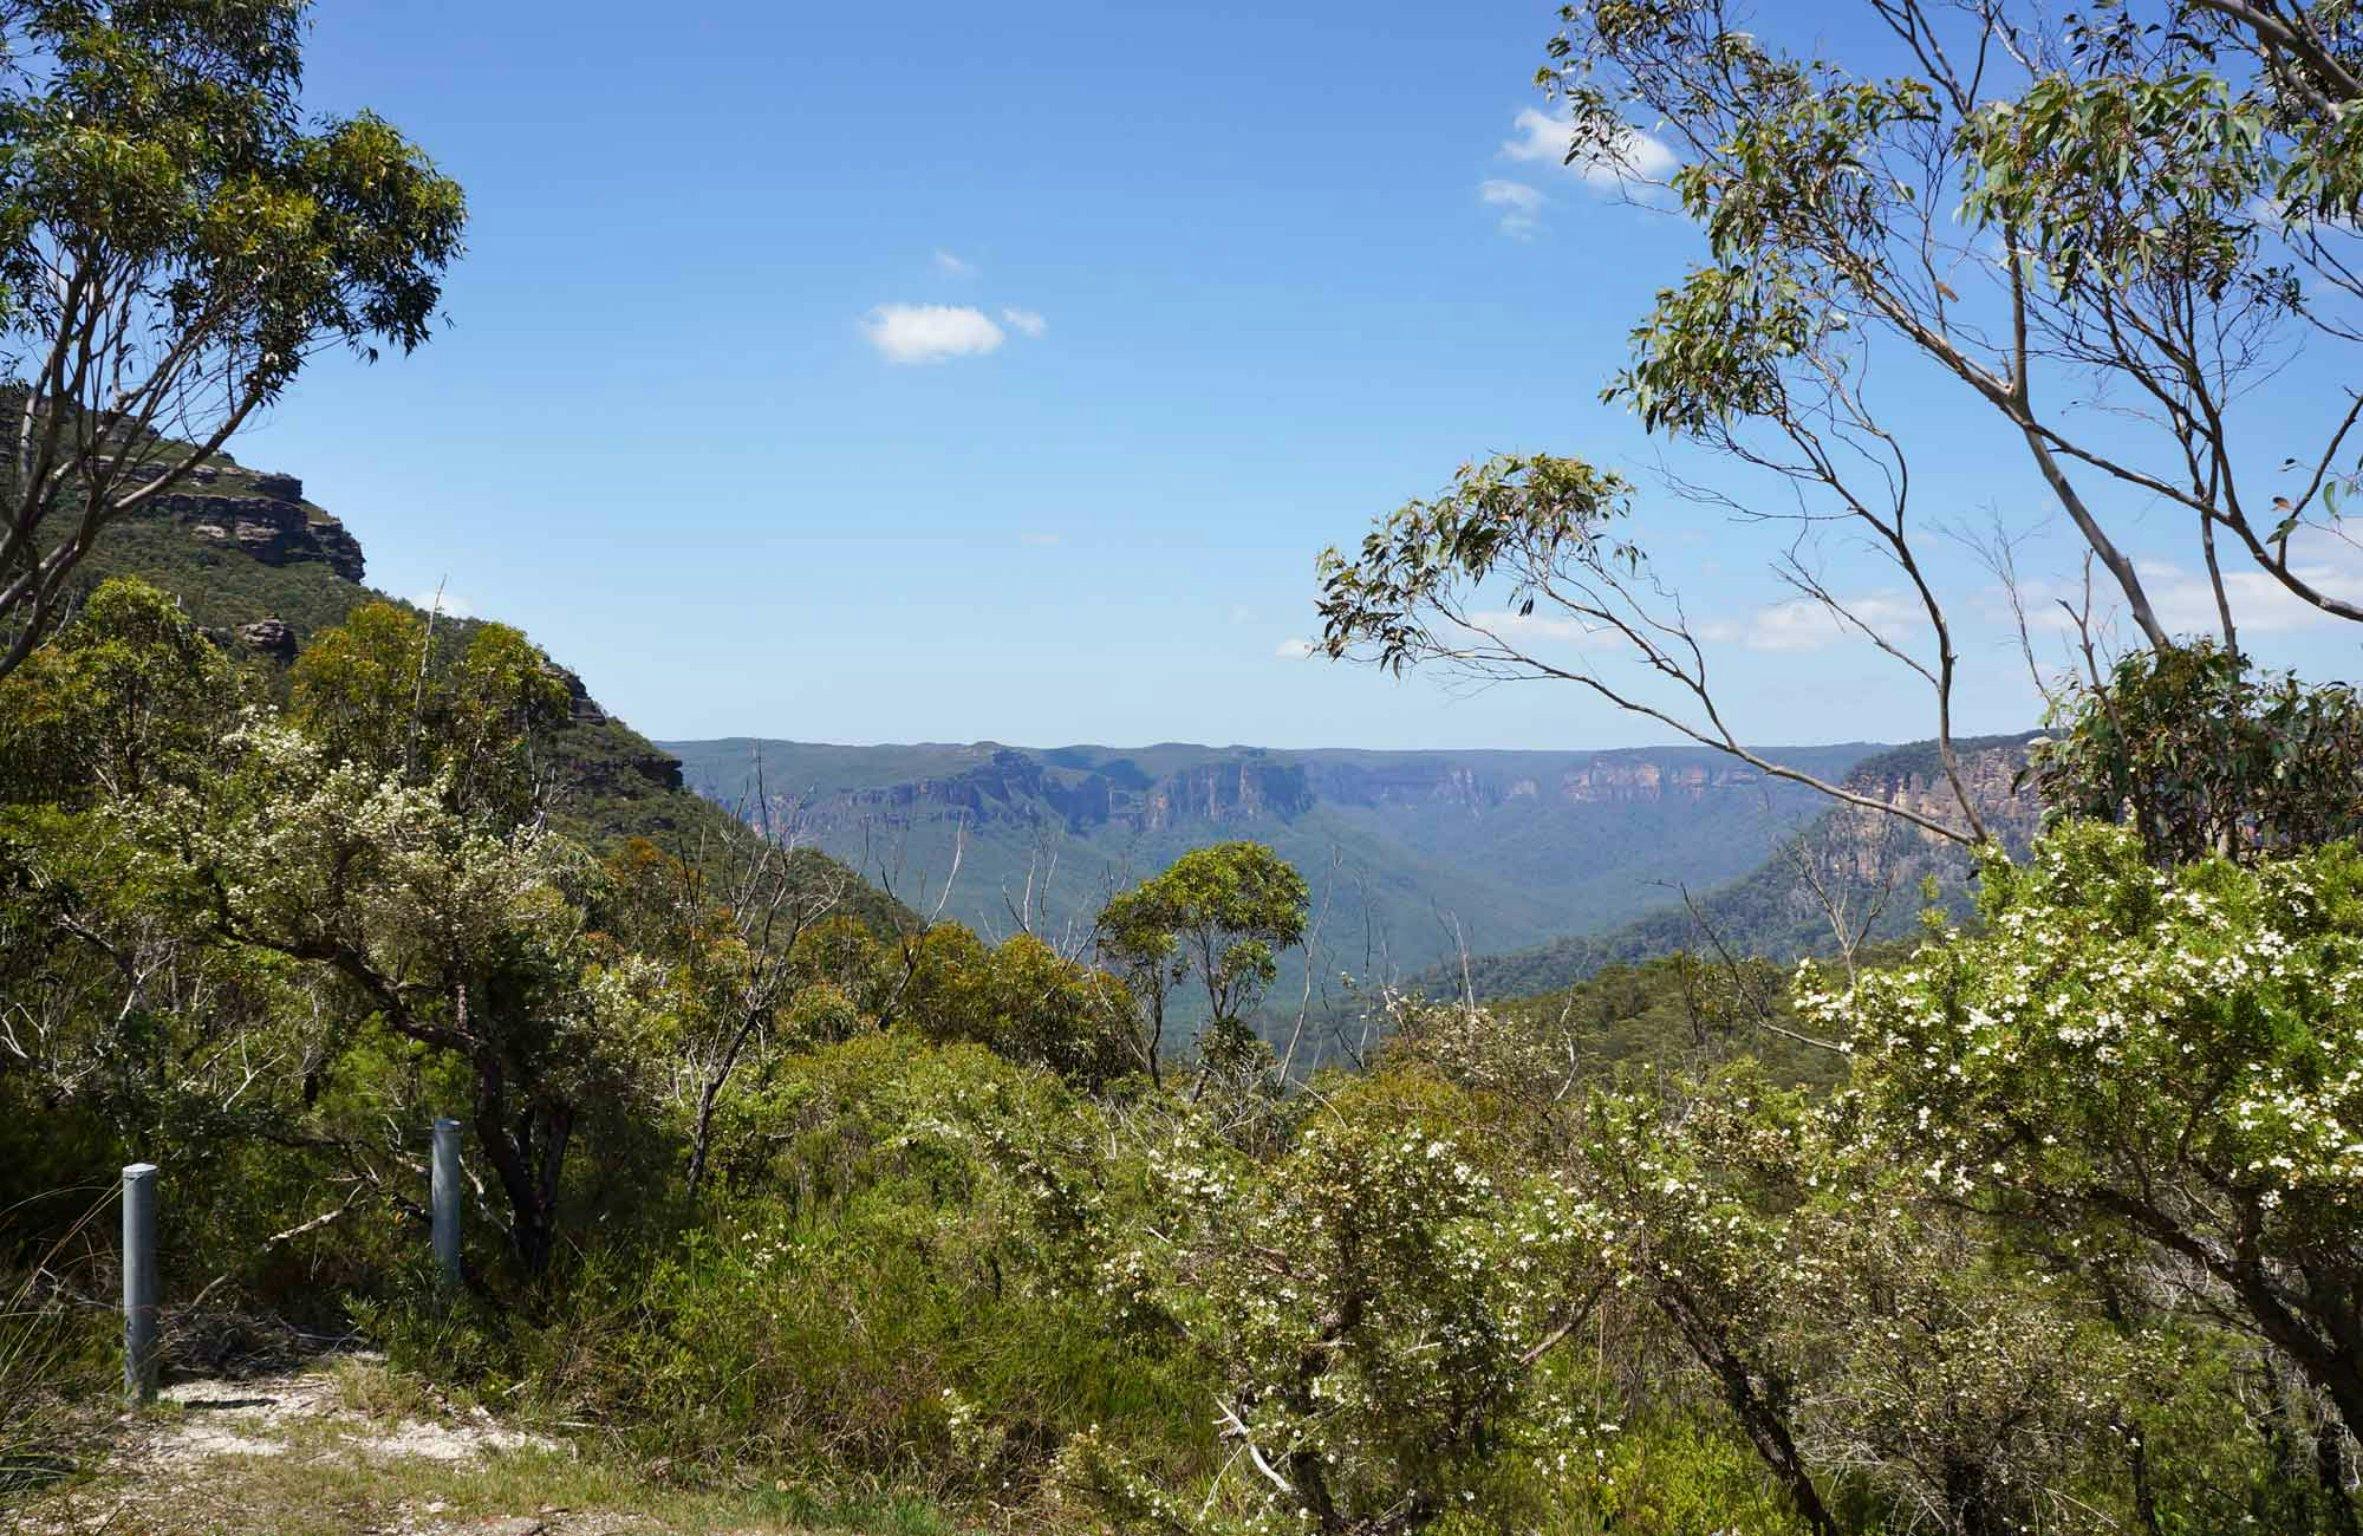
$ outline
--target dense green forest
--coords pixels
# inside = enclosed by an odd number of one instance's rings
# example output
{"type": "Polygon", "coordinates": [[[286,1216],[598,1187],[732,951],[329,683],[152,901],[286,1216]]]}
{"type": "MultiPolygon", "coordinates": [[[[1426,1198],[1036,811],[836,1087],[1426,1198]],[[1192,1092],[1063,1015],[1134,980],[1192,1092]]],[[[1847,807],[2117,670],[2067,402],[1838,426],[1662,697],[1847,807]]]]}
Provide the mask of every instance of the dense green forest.
{"type": "MultiPolygon", "coordinates": [[[[1197,1536],[2354,1534],[2363,1426],[2363,696],[2260,664],[2238,615],[2363,620],[2318,563],[2356,481],[2350,402],[2262,495],[2242,495],[2260,385],[2287,350],[2353,345],[2363,52],[2343,10],[2210,3],[2059,17],[2018,6],[1864,8],[1896,45],[1882,69],[1784,48],[1708,5],[1570,4],[1544,68],[1575,164],[1628,160],[1642,121],[1678,143],[1660,211],[1695,224],[1703,259],[1659,293],[1606,397],[1705,460],[1776,477],[1807,532],[1841,523],[1907,596],[1852,606],[1790,545],[1783,579],[1926,691],[1926,745],[1770,754],[1736,732],[1632,482],[1584,459],[1526,453],[1473,462],[1317,562],[1314,599],[1331,660],[1549,685],[1645,719],[1780,795],[1782,843],[1695,866],[1732,876],[1610,935],[1349,986],[1316,1018],[1286,985],[1321,933],[1322,875],[1254,836],[1171,842],[1044,924],[975,925],[776,824],[808,802],[724,809],[522,632],[372,594],[358,543],[290,477],[240,466],[225,445],[327,346],[402,353],[429,341],[466,215],[459,189],[384,119],[300,112],[303,6],[278,0],[0,5],[0,335],[0,974],[0,1523],[34,1532],[1054,1531],[1197,1536]],[[2047,714],[2040,736],[1957,733],[1960,654],[1903,446],[1863,390],[1871,336],[1928,364],[2025,454],[2081,550],[2047,594],[2068,665],[2043,669],[2012,544],[1986,551],[2047,714]],[[2090,484],[2183,509],[2213,615],[2184,626],[2090,484]],[[2035,378],[2152,402],[2095,433],[2035,378]],[[141,1302],[144,1193],[156,1198],[157,1307],[141,1302]],[[1566,659],[1569,635],[1630,663],[1566,659]]],[[[1096,826],[1206,763],[1181,748],[989,760],[1023,813],[1096,826]]],[[[1655,810],[1601,852],[1602,913],[1631,895],[1650,838],[1687,869],[1699,839],[1655,810]]],[[[1263,805],[1367,759],[1217,764],[1263,805]]],[[[1540,881],[1525,833],[1493,831],[1454,880],[1540,881]]],[[[1391,847],[1438,859],[1459,833],[1392,823],[1391,847]]],[[[1690,480],[1663,490],[1729,513],[1737,493],[1690,480]]]]}

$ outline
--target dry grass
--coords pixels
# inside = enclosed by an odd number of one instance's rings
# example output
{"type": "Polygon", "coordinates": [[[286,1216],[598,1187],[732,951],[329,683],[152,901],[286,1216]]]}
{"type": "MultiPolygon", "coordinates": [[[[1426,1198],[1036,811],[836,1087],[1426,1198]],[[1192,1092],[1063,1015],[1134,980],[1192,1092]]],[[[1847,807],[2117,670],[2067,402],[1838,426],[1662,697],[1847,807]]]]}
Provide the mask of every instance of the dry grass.
{"type": "MultiPolygon", "coordinates": [[[[113,1207],[112,1191],[98,1197],[65,1231],[18,1274],[0,1270],[0,1509],[16,1494],[70,1472],[91,1438],[93,1415],[86,1404],[98,1376],[85,1352],[88,1319],[78,1314],[62,1275],[68,1269],[87,1274],[93,1267],[80,1252],[94,1244],[101,1217],[113,1207]]],[[[0,1211],[0,1252],[6,1252],[8,1230],[17,1210],[0,1211]]],[[[89,1192],[68,1191],[62,1196],[79,1198],[89,1192]]]]}

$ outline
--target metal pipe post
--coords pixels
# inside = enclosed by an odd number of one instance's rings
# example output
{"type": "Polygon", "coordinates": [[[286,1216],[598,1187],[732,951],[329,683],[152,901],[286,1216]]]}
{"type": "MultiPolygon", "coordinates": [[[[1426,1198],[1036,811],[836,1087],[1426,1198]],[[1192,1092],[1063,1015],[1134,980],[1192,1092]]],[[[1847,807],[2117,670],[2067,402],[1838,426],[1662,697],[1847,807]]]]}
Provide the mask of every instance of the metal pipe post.
{"type": "Polygon", "coordinates": [[[432,1249],[444,1281],[455,1286],[461,1281],[461,1224],[462,1196],[460,1154],[460,1124],[456,1119],[438,1118],[433,1126],[430,1190],[432,1249]]]}
{"type": "Polygon", "coordinates": [[[157,1341],[158,1337],[156,1226],[156,1165],[137,1162],[122,1169],[122,1263],[125,1334],[125,1386],[127,1398],[136,1405],[151,1402],[156,1396],[158,1381],[157,1341]]]}

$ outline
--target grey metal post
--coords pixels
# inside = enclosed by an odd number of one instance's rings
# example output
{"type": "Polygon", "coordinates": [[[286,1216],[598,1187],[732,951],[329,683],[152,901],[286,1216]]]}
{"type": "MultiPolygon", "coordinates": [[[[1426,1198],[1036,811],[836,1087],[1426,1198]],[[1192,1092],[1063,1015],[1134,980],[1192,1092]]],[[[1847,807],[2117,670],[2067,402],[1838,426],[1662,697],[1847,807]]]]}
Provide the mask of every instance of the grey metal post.
{"type": "Polygon", "coordinates": [[[136,1405],[154,1400],[158,1382],[157,1342],[156,1165],[138,1162],[122,1169],[122,1263],[125,1330],[125,1385],[127,1397],[136,1405]]]}
{"type": "Polygon", "coordinates": [[[430,1207],[433,1252],[445,1282],[456,1285],[461,1279],[461,1213],[460,1124],[456,1119],[438,1118],[433,1126],[430,1184],[430,1207]]]}

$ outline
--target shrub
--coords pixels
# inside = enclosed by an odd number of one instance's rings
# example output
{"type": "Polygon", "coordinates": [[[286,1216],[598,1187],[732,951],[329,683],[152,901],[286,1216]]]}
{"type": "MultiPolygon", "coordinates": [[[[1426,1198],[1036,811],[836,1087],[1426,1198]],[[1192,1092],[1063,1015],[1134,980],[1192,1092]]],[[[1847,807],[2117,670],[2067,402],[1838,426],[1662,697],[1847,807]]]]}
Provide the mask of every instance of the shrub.
{"type": "Polygon", "coordinates": [[[2108,678],[2074,692],[2053,710],[2054,737],[2035,745],[2031,775],[2050,817],[2122,822],[2136,833],[2153,861],[2172,865],[2220,854],[2244,859],[2296,852],[2363,832],[2363,700],[2346,684],[2305,687],[2293,675],[2261,673],[2243,656],[2210,643],[2135,652],[2119,661],[2108,678]]]}
{"type": "Polygon", "coordinates": [[[2209,1300],[2274,1347],[2335,1402],[2350,1431],[2363,1430],[2363,1014],[2363,853],[2346,843],[2248,867],[2215,858],[2161,873],[2131,832],[2087,823],[2053,833],[2026,867],[1989,866],[1982,933],[1949,936],[1844,994],[1816,994],[1806,1008],[1852,1039],[1864,1111],[1872,1128],[1938,1192],[2052,1236],[2064,1256],[2091,1272],[2131,1247],[2187,1271],[2209,1300]]]}

